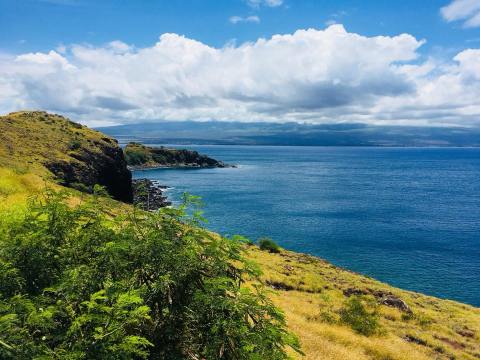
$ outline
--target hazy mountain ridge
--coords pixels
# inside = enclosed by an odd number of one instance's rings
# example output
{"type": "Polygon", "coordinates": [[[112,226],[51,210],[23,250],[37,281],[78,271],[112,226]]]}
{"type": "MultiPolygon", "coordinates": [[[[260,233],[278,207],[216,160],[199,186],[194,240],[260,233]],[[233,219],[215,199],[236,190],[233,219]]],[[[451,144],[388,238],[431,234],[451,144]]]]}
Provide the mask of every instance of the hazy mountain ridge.
{"type": "Polygon", "coordinates": [[[454,127],[383,126],[377,126],[358,123],[326,124],[319,125],[292,123],[268,123],[254,122],[250,123],[211,121],[206,122],[184,121],[163,121],[165,122],[124,125],[97,128],[98,130],[116,138],[123,144],[132,141],[140,140],[145,144],[164,143],[188,144],[245,145],[284,145],[307,146],[444,146],[476,147],[480,145],[480,128],[454,127]]]}

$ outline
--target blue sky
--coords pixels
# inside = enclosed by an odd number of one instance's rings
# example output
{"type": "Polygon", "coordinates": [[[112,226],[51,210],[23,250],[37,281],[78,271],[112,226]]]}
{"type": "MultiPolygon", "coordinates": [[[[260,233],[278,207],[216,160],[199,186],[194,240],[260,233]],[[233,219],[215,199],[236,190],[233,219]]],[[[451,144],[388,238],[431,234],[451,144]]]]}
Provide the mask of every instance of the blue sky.
{"type": "Polygon", "coordinates": [[[5,52],[45,51],[63,43],[81,43],[86,42],[97,45],[118,39],[141,46],[146,46],[156,41],[160,34],[170,32],[177,33],[213,46],[219,47],[234,39],[238,42],[253,41],[260,37],[269,37],[275,34],[291,33],[298,29],[313,28],[322,29],[329,21],[343,23],[347,30],[369,36],[378,35],[394,35],[406,32],[416,37],[429,40],[422,49],[423,53],[446,51],[457,51],[480,43],[480,28],[463,28],[461,22],[447,23],[440,14],[440,8],[450,2],[443,0],[405,0],[401,1],[375,0],[286,0],[279,6],[251,6],[244,0],[69,0],[0,0],[0,48],[5,52]],[[232,24],[229,19],[234,16],[259,16],[259,23],[253,22],[232,24]]]}
{"type": "Polygon", "coordinates": [[[0,113],[29,108],[38,108],[65,114],[86,124],[104,125],[145,121],[177,120],[292,121],[318,123],[361,122],[376,124],[403,124],[480,126],[480,0],[371,0],[169,0],[0,0],[0,113]]]}

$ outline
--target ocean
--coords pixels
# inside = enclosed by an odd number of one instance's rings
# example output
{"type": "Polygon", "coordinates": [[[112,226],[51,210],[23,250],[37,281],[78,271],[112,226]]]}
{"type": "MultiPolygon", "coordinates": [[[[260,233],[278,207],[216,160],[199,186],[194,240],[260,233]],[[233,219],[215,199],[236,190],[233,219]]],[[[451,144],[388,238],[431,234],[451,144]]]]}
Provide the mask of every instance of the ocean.
{"type": "Polygon", "coordinates": [[[398,287],[480,306],[480,148],[390,148],[368,147],[287,147],[265,146],[180,146],[195,150],[239,167],[219,169],[159,169],[134,172],[134,177],[154,179],[172,188],[167,191],[168,199],[178,202],[184,192],[201,196],[204,202],[204,215],[208,220],[207,227],[226,236],[241,234],[255,241],[261,237],[269,237],[286,249],[316,255],[337,265],[372,277],[398,287]]]}

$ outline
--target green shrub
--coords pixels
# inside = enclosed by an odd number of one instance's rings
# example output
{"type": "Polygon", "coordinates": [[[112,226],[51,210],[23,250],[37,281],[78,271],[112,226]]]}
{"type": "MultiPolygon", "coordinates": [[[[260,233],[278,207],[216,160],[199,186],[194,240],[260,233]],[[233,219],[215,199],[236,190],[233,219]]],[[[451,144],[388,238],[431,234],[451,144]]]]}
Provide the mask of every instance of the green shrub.
{"type": "Polygon", "coordinates": [[[283,314],[268,299],[261,286],[243,286],[246,280],[257,280],[258,270],[243,258],[244,242],[219,237],[196,225],[198,220],[190,217],[187,202],[178,208],[163,208],[157,214],[134,210],[126,215],[107,216],[94,196],[79,206],[72,207],[67,196],[49,192],[41,199],[32,201],[24,215],[1,216],[0,221],[0,359],[183,359],[286,359],[286,346],[298,349],[298,340],[287,331],[283,314]]]}
{"type": "Polygon", "coordinates": [[[88,193],[92,192],[92,189],[88,186],[83,183],[78,182],[74,182],[69,184],[70,187],[77,190],[81,192],[85,192],[88,193]]]}
{"type": "Polygon", "coordinates": [[[370,336],[379,332],[378,314],[375,305],[373,310],[367,310],[361,298],[357,296],[353,296],[345,302],[345,306],[340,310],[340,318],[343,323],[350,325],[353,330],[365,336],[370,336]]]}
{"type": "Polygon", "coordinates": [[[149,160],[146,151],[142,148],[136,149],[138,148],[126,148],[124,152],[126,161],[128,165],[140,165],[144,164],[149,160]]]}
{"type": "Polygon", "coordinates": [[[80,147],[81,149],[81,142],[77,139],[72,140],[69,144],[69,149],[73,151],[78,150],[80,147]]]}
{"type": "Polygon", "coordinates": [[[319,316],[319,318],[322,322],[330,324],[335,324],[337,320],[335,316],[332,314],[328,312],[321,312],[319,316]]]}
{"type": "Polygon", "coordinates": [[[261,250],[268,251],[272,253],[279,253],[281,249],[280,248],[278,244],[277,244],[272,240],[268,238],[262,238],[260,239],[259,240],[259,246],[261,250]]]}

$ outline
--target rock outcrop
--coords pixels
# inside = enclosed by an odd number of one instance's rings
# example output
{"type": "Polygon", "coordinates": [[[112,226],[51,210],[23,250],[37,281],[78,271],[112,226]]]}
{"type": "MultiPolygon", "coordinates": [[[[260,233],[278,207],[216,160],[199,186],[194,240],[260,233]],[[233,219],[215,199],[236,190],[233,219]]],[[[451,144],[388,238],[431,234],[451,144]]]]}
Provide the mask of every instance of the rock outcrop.
{"type": "Polygon", "coordinates": [[[92,151],[87,148],[79,148],[76,153],[71,155],[72,159],[47,162],[45,165],[55,176],[62,185],[75,188],[82,191],[93,192],[94,186],[99,185],[103,186],[112,197],[118,200],[130,203],[133,201],[132,182],[132,176],[128,168],[122,151],[115,142],[100,142],[96,144],[100,151],[92,151]]]}
{"type": "Polygon", "coordinates": [[[165,207],[171,205],[171,202],[167,200],[167,196],[164,196],[163,190],[167,188],[166,186],[161,186],[158,182],[147,179],[136,179],[132,181],[133,187],[133,201],[135,205],[145,210],[149,211],[153,211],[157,210],[162,207],[165,207]]]}
{"type": "Polygon", "coordinates": [[[355,296],[372,295],[377,299],[378,303],[387,306],[394,307],[405,313],[409,314],[413,314],[412,310],[405,301],[396,296],[392,293],[378,290],[368,289],[364,289],[354,288],[350,287],[343,290],[343,293],[345,297],[355,296]]]}
{"type": "Polygon", "coordinates": [[[186,168],[218,168],[231,167],[231,166],[217,160],[201,154],[195,151],[184,149],[175,149],[163,147],[149,147],[139,143],[130,142],[124,149],[125,157],[130,168],[134,170],[139,169],[171,167],[186,168]]]}

